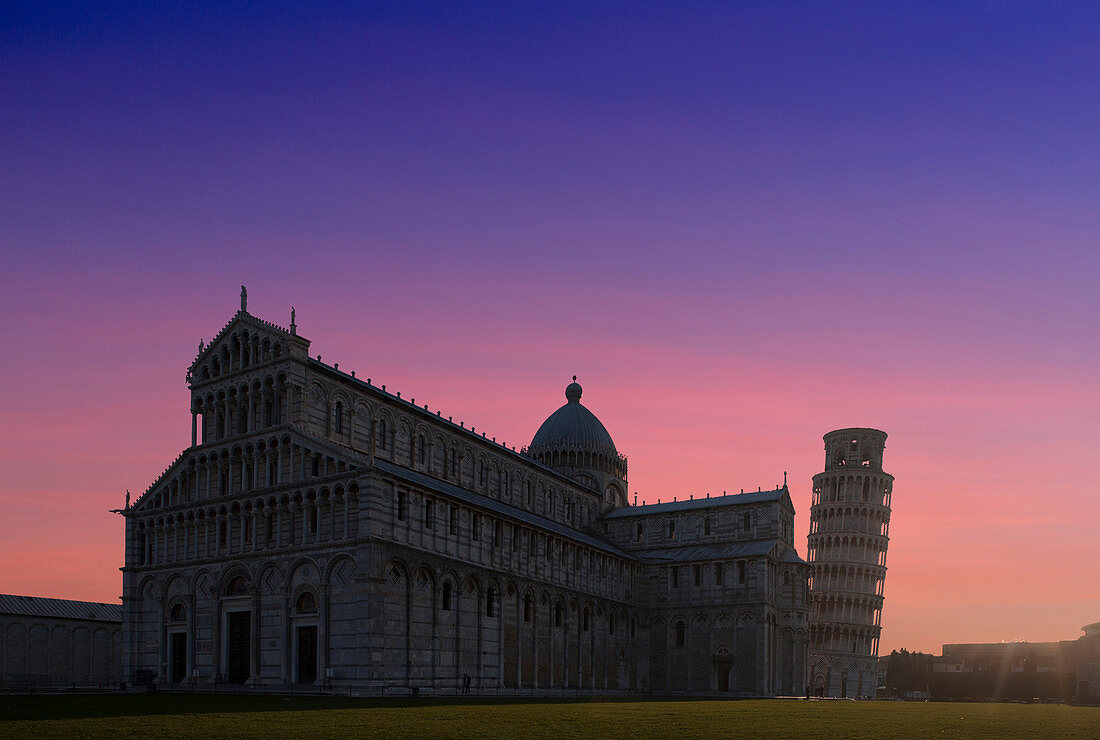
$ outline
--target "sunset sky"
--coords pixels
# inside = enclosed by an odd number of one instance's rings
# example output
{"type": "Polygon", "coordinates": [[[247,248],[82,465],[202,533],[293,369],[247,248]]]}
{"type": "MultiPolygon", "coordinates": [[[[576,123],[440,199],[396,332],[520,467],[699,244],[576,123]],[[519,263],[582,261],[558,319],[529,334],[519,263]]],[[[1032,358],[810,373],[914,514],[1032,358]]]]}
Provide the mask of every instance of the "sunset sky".
{"type": "Polygon", "coordinates": [[[587,3],[567,4],[254,3],[229,11],[218,3],[139,7],[19,2],[0,11],[0,501],[0,592],[116,602],[121,591],[124,492],[141,493],[191,440],[185,372],[201,339],[210,340],[238,308],[240,284],[248,285],[251,313],[286,326],[292,305],[313,353],[519,447],[562,402],[571,375],[628,460],[630,488],[643,501],[773,487],[788,473],[804,557],[812,475],[823,468],[822,434],[837,427],[872,426],[889,432],[884,468],[896,476],[881,647],[939,652],[942,642],[1072,639],[1100,610],[1100,4],[1007,0],[969,3],[587,3]]]}

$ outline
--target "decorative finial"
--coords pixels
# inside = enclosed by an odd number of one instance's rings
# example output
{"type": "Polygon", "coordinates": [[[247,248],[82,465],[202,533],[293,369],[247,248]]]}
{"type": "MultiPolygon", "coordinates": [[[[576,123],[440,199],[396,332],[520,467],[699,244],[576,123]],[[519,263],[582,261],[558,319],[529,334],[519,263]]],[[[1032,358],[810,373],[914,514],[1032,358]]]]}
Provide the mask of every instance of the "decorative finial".
{"type": "Polygon", "coordinates": [[[198,353],[200,354],[204,351],[205,347],[203,338],[202,340],[201,338],[198,347],[198,353]]]}
{"type": "Polygon", "coordinates": [[[786,487],[787,485],[787,471],[784,471],[784,479],[783,486],[786,487]]]}
{"type": "Polygon", "coordinates": [[[290,331],[292,335],[296,335],[296,314],[295,309],[292,305],[291,314],[290,331]]]}
{"type": "Polygon", "coordinates": [[[243,312],[246,311],[247,305],[247,292],[246,288],[243,284],[241,287],[241,306],[240,310],[243,312]]]}
{"type": "Polygon", "coordinates": [[[575,382],[576,382],[577,378],[578,377],[574,374],[572,377],[572,381],[575,382]]]}
{"type": "Polygon", "coordinates": [[[129,489],[126,489],[126,491],[125,508],[128,510],[130,507],[130,501],[131,495],[129,489]]]}

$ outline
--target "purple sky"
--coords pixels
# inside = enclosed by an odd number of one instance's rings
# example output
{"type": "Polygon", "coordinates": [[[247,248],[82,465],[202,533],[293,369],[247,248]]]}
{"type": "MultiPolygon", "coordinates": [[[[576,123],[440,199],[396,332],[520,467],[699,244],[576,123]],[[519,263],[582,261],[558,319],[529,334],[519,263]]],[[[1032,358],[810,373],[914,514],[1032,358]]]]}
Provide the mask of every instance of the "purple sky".
{"type": "Polygon", "coordinates": [[[885,465],[897,478],[882,647],[937,650],[941,642],[1070,638],[1100,614],[1097,338],[1100,211],[1100,5],[1004,1],[981,3],[606,4],[544,7],[351,4],[134,7],[17,3],[0,14],[0,337],[7,360],[0,406],[0,591],[111,601],[120,591],[121,523],[105,511],[121,504],[121,490],[142,491],[189,440],[185,371],[200,337],[210,339],[235,309],[240,283],[248,284],[255,314],[286,324],[292,303],[316,352],[516,444],[526,444],[574,372],[629,463],[631,486],[643,500],[773,485],[789,470],[804,555],[811,476],[822,466],[821,435],[832,428],[867,424],[890,432],[885,465]]]}

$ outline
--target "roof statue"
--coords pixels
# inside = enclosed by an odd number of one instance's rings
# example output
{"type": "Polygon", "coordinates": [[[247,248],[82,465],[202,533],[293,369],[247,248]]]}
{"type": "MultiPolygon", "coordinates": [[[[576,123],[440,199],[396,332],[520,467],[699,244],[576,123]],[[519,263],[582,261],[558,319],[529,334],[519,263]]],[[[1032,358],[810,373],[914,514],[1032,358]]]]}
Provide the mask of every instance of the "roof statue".
{"type": "Polygon", "coordinates": [[[243,284],[241,287],[241,300],[240,311],[245,313],[247,305],[247,292],[246,288],[243,284]]]}

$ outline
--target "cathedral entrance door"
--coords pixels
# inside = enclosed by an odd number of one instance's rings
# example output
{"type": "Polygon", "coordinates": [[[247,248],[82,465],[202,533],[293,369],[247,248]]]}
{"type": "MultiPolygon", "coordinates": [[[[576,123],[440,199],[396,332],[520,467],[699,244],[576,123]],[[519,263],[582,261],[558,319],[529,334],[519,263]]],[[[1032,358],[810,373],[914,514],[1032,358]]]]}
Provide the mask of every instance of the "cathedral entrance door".
{"type": "Polygon", "coordinates": [[[317,626],[311,626],[297,627],[297,683],[312,683],[316,681],[317,675],[317,626]]]}
{"type": "Polygon", "coordinates": [[[717,681],[717,690],[722,693],[728,693],[730,690],[730,674],[733,665],[731,661],[715,661],[714,665],[717,681]]]}
{"type": "Polygon", "coordinates": [[[186,678],[186,633],[172,633],[171,638],[171,683],[180,683],[186,678]]]}
{"type": "Polygon", "coordinates": [[[246,611],[228,613],[228,682],[241,684],[247,681],[250,675],[251,629],[251,612],[246,611]]]}

